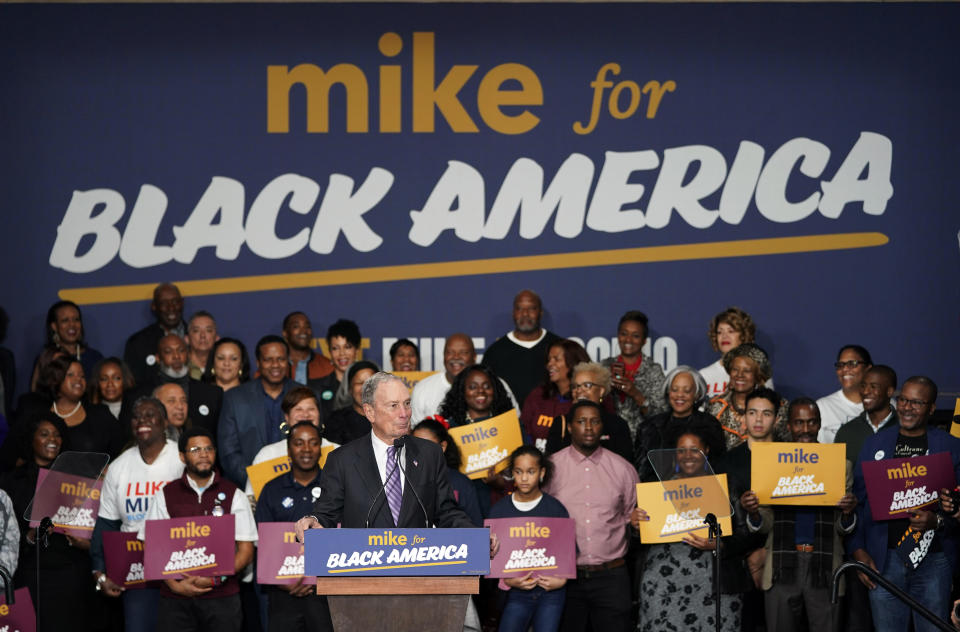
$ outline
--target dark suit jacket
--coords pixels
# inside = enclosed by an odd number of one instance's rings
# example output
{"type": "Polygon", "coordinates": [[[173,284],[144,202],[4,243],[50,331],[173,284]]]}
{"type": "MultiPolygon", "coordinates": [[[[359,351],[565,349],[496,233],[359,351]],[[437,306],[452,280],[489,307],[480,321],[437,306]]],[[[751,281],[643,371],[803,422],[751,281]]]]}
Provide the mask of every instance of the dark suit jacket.
{"type": "MultiPolygon", "coordinates": [[[[247,477],[245,468],[251,464],[258,451],[268,443],[263,389],[259,379],[253,379],[230,390],[225,394],[217,434],[218,457],[225,476],[243,490],[246,484],[247,477]]],[[[284,385],[284,394],[298,384],[286,378],[284,385]]]]}
{"type": "Polygon", "coordinates": [[[416,490],[432,523],[439,527],[470,528],[475,526],[457,504],[447,477],[447,467],[440,447],[433,442],[409,436],[404,451],[404,466],[409,482],[405,482],[399,521],[395,526],[385,493],[380,493],[382,483],[376,463],[370,433],[329,453],[321,475],[322,494],[314,504],[314,514],[323,527],[363,528],[369,508],[377,496],[370,514],[370,528],[402,527],[407,528],[426,527],[424,514],[411,488],[411,484],[416,490]]]}
{"type": "Polygon", "coordinates": [[[124,350],[123,358],[133,374],[137,386],[143,385],[150,377],[156,369],[156,363],[148,364],[146,359],[151,356],[156,356],[158,342],[165,334],[165,330],[155,322],[131,335],[126,342],[124,350]]]}
{"type": "Polygon", "coordinates": [[[181,385],[186,392],[188,400],[188,417],[192,425],[203,427],[210,431],[213,436],[217,437],[218,425],[224,393],[219,386],[187,378],[176,380],[160,375],[154,370],[152,379],[146,383],[124,394],[119,419],[126,433],[130,435],[130,427],[133,403],[141,396],[151,396],[154,389],[161,384],[176,382],[181,385]]]}

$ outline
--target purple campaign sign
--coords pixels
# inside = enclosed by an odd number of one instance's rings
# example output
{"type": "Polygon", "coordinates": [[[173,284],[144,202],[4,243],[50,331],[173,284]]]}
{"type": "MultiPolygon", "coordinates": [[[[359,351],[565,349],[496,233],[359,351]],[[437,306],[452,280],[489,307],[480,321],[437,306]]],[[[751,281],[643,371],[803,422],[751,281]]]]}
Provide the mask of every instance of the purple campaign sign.
{"type": "Polygon", "coordinates": [[[15,604],[7,605],[4,597],[0,597],[0,630],[7,632],[36,632],[36,616],[28,588],[24,587],[15,591],[14,596],[15,604]]]}
{"type": "Polygon", "coordinates": [[[258,524],[257,582],[261,584],[297,584],[303,576],[304,570],[304,556],[301,544],[296,541],[294,523],[270,522],[265,522],[258,524]]]}
{"type": "Polygon", "coordinates": [[[500,551],[491,561],[491,571],[489,576],[498,578],[521,577],[532,571],[536,575],[550,575],[566,578],[576,578],[575,539],[575,520],[568,518],[550,518],[533,517],[521,518],[488,519],[483,523],[491,528],[491,532],[497,534],[501,543],[500,551]]]}
{"type": "Polygon", "coordinates": [[[909,517],[910,510],[928,505],[938,501],[940,488],[954,488],[956,480],[950,454],[945,452],[919,457],[890,459],[875,461],[862,461],[862,468],[873,519],[877,521],[909,517]]]}
{"type": "Polygon", "coordinates": [[[234,575],[235,520],[232,514],[221,516],[195,516],[163,520],[151,520],[146,522],[145,533],[145,580],[171,579],[179,579],[186,575],[213,576],[234,575]]]}
{"type": "MultiPolygon", "coordinates": [[[[30,517],[50,517],[55,525],[53,531],[88,540],[91,538],[99,507],[102,481],[55,471],[40,469],[30,517]]],[[[38,526],[39,520],[30,522],[30,526],[38,526]]]]}
{"type": "Polygon", "coordinates": [[[103,544],[107,577],[119,586],[128,590],[144,588],[146,583],[144,577],[144,551],[143,542],[137,539],[137,532],[104,531],[103,536],[103,544]]]}

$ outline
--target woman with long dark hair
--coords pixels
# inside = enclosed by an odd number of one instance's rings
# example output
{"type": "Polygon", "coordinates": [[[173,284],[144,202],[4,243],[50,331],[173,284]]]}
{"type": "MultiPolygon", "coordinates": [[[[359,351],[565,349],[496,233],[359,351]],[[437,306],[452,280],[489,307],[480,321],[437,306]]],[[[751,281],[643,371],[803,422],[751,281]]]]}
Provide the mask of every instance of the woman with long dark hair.
{"type": "Polygon", "coordinates": [[[532,390],[523,403],[522,408],[521,419],[526,435],[540,447],[545,447],[550,425],[539,423],[541,418],[552,419],[568,412],[573,402],[571,391],[571,384],[574,366],[591,360],[583,346],[572,340],[564,339],[556,342],[549,348],[542,382],[538,387],[532,390]]]}

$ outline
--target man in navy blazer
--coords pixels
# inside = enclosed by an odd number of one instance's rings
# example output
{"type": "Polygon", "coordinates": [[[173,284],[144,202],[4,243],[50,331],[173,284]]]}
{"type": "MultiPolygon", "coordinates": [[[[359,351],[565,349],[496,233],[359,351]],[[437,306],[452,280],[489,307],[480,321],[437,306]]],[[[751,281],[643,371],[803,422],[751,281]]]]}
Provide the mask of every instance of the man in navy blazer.
{"type": "Polygon", "coordinates": [[[317,527],[374,528],[404,527],[411,528],[430,526],[471,528],[475,526],[457,504],[447,478],[445,461],[440,447],[432,442],[409,436],[411,410],[409,391],[400,379],[390,374],[381,372],[368,379],[363,386],[362,401],[365,414],[371,423],[371,433],[355,440],[330,453],[323,469],[321,479],[322,496],[314,503],[314,514],[298,521],[298,531],[317,527]],[[385,491],[381,491],[394,465],[386,453],[398,438],[405,443],[399,456],[407,477],[398,471],[403,498],[395,521],[385,491]]]}
{"type": "MultiPolygon", "coordinates": [[[[957,556],[958,525],[955,519],[938,512],[938,503],[929,510],[921,508],[913,510],[909,519],[874,522],[866,492],[862,463],[868,461],[926,455],[949,451],[955,474],[960,482],[960,440],[936,428],[928,428],[928,421],[936,407],[937,387],[928,377],[914,376],[906,381],[897,400],[898,426],[885,429],[867,440],[858,458],[854,475],[854,492],[862,502],[858,508],[858,527],[847,543],[847,549],[854,559],[876,570],[944,620],[949,616],[951,575],[957,556]],[[921,560],[916,564],[909,556],[911,541],[915,542],[914,555],[921,560]],[[919,540],[904,537],[908,528],[919,535],[919,540]]],[[[878,632],[907,630],[911,612],[909,607],[861,573],[859,578],[870,590],[871,611],[878,632]]],[[[936,629],[924,619],[914,614],[914,627],[919,632],[936,629]]]]}
{"type": "Polygon", "coordinates": [[[267,444],[274,443],[284,438],[280,428],[284,420],[281,405],[284,395],[298,384],[287,377],[289,370],[287,342],[276,334],[262,337],[256,347],[259,376],[230,390],[225,394],[217,433],[220,464],[227,478],[243,489],[247,482],[246,467],[251,465],[258,451],[267,444]]]}

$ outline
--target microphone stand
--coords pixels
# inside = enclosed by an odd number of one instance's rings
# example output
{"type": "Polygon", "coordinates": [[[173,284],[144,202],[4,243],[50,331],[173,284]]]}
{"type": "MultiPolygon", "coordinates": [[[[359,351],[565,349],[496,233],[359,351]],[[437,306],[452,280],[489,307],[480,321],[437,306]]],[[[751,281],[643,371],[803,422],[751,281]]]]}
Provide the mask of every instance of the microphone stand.
{"type": "Polygon", "coordinates": [[[705,518],[704,523],[708,525],[708,538],[715,539],[715,547],[712,553],[713,559],[713,576],[712,580],[715,598],[715,628],[716,632],[721,632],[721,581],[720,570],[721,566],[720,557],[720,548],[721,528],[716,516],[712,513],[708,513],[705,518]]]}
{"type": "Polygon", "coordinates": [[[37,629],[40,630],[40,618],[42,610],[40,606],[41,598],[41,591],[40,578],[42,573],[40,564],[41,552],[41,548],[47,548],[49,545],[49,534],[55,526],[50,517],[45,517],[41,519],[35,533],[36,563],[36,619],[37,629]]]}

